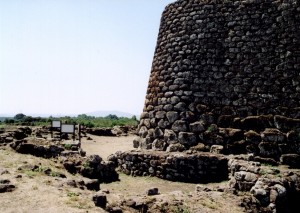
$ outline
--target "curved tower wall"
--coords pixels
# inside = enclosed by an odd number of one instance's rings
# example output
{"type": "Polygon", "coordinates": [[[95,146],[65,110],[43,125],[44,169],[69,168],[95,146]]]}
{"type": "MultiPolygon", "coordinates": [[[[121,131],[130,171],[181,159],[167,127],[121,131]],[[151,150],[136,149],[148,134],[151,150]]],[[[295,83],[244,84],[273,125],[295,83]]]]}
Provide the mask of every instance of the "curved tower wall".
{"type": "MultiPolygon", "coordinates": [[[[285,130],[278,128],[274,119],[280,115],[288,119],[295,119],[300,118],[299,102],[300,94],[300,0],[283,0],[279,1],[269,0],[179,0],[166,7],[162,15],[160,28],[149,81],[145,103],[138,130],[140,138],[135,140],[135,145],[142,148],[175,151],[182,149],[187,149],[200,143],[206,143],[204,132],[220,131],[219,127],[242,129],[244,134],[249,128],[243,122],[252,118],[254,123],[267,119],[269,124],[256,131],[259,135],[266,128],[276,128],[280,131],[286,133],[296,126],[285,130]]],[[[216,137],[210,144],[224,144],[224,139],[216,137]]]]}

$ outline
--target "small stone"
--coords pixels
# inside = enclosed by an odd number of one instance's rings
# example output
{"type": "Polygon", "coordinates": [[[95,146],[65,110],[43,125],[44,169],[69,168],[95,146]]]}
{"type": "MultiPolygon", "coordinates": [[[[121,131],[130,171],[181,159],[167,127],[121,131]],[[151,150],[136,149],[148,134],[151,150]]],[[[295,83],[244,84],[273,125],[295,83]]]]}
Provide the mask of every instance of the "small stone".
{"type": "Polygon", "coordinates": [[[0,167],[0,175],[6,174],[10,174],[11,173],[7,170],[5,169],[1,169],[0,167]]]}
{"type": "Polygon", "coordinates": [[[14,190],[15,190],[15,186],[11,184],[0,184],[0,193],[11,192],[14,190]]]}
{"type": "Polygon", "coordinates": [[[9,184],[10,182],[10,180],[6,179],[0,179],[0,184],[9,184]]]}
{"type": "Polygon", "coordinates": [[[158,188],[151,188],[147,190],[146,193],[148,196],[158,195],[158,188]]]}
{"type": "Polygon", "coordinates": [[[221,145],[212,145],[210,149],[210,152],[216,154],[221,154],[223,151],[224,147],[221,145]]]}
{"type": "Polygon", "coordinates": [[[88,190],[92,190],[99,191],[100,189],[100,184],[98,179],[92,179],[85,181],[85,186],[86,186],[88,190]]]}
{"type": "Polygon", "coordinates": [[[136,205],[136,201],[135,201],[131,199],[127,200],[125,200],[124,205],[130,207],[134,208],[136,205]]]}
{"type": "Polygon", "coordinates": [[[108,211],[111,213],[122,213],[123,212],[121,208],[119,207],[113,207],[108,211]]]}
{"type": "Polygon", "coordinates": [[[93,197],[92,199],[95,205],[99,207],[104,208],[106,207],[107,199],[106,195],[104,193],[100,192],[101,193],[96,193],[93,197]]]}

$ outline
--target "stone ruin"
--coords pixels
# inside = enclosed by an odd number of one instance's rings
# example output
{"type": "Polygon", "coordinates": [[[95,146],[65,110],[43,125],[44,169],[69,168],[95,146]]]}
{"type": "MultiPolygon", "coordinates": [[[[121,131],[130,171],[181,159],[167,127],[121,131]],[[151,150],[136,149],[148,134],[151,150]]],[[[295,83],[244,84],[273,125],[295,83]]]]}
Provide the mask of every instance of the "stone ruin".
{"type": "Polygon", "coordinates": [[[296,0],[178,0],[168,5],[163,12],[143,111],[138,128],[138,136],[134,141],[135,148],[174,152],[187,150],[210,151],[226,154],[244,154],[251,153],[258,157],[272,159],[276,161],[293,161],[295,165],[300,165],[300,103],[300,2],[296,0]]]}
{"type": "Polygon", "coordinates": [[[133,145],[139,151],[119,152],[109,158],[116,163],[124,173],[132,175],[148,175],[170,180],[202,183],[229,180],[228,185],[232,193],[249,192],[249,197],[244,197],[241,205],[249,212],[295,212],[300,198],[300,172],[290,168],[300,168],[300,26],[300,1],[296,0],[178,0],[167,6],[163,12],[143,111],[137,131],[138,135],[133,141],[133,145]],[[287,167],[277,167],[280,163],[287,167]]]}

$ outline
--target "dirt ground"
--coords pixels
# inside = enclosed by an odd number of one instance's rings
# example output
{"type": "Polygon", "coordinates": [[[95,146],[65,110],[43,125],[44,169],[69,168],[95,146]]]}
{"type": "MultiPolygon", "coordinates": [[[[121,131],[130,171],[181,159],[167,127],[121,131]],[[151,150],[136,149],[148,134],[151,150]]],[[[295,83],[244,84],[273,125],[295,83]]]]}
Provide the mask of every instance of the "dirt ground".
{"type": "Polygon", "coordinates": [[[96,136],[89,136],[93,139],[92,140],[88,140],[85,138],[82,139],[81,147],[84,150],[90,155],[92,154],[96,154],[100,156],[105,160],[106,160],[109,155],[112,154],[116,153],[118,151],[126,151],[134,149],[133,146],[133,140],[135,136],[134,135],[130,135],[125,137],[124,136],[118,137],[96,136]]]}
{"type": "MultiPolygon", "coordinates": [[[[94,191],[84,190],[64,184],[66,180],[79,179],[83,178],[78,175],[72,175],[65,171],[63,167],[54,159],[45,159],[39,158],[29,155],[20,154],[15,152],[8,147],[0,148],[0,180],[7,179],[17,187],[13,192],[0,193],[0,212],[3,213],[9,212],[13,213],[18,212],[44,212],[55,213],[65,212],[69,213],[105,212],[102,208],[96,207],[92,201],[92,197],[95,193],[94,191]],[[51,170],[65,174],[68,178],[63,178],[48,176],[40,172],[33,172],[26,170],[17,169],[25,165],[38,165],[42,168],[51,168],[51,170]]],[[[219,212],[226,213],[234,213],[243,212],[243,209],[238,206],[240,200],[232,194],[214,191],[207,192],[195,193],[195,188],[197,184],[172,182],[152,177],[131,177],[120,173],[120,181],[107,184],[100,184],[101,190],[108,192],[107,197],[109,206],[116,204],[121,200],[126,200],[131,199],[145,201],[160,203],[155,212],[213,213],[219,212]],[[149,197],[145,194],[146,189],[152,188],[156,186],[159,190],[159,195],[149,197]],[[179,210],[172,206],[175,202],[186,208],[179,210]]],[[[103,137],[90,135],[92,140],[82,139],[82,147],[88,154],[98,154],[105,160],[109,155],[114,153],[119,150],[123,151],[133,149],[132,143],[134,136],[108,137],[103,137]]],[[[225,186],[227,182],[204,185],[202,187],[208,187],[225,186]]],[[[134,212],[131,210],[122,210],[127,213],[134,212]]]]}

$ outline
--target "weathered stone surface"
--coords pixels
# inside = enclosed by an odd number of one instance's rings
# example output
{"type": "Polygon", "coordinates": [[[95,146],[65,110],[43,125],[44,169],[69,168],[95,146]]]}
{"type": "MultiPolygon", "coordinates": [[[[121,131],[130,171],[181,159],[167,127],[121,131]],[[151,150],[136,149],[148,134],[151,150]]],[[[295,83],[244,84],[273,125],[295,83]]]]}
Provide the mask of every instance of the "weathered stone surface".
{"type": "Polygon", "coordinates": [[[155,139],[153,143],[152,144],[152,149],[154,150],[163,151],[165,146],[165,144],[164,140],[160,139],[155,139]]]}
{"type": "Polygon", "coordinates": [[[194,133],[184,132],[180,132],[178,138],[179,143],[180,143],[188,147],[192,146],[197,144],[197,139],[195,134],[194,133]]]}
{"type": "Polygon", "coordinates": [[[185,150],[186,148],[181,144],[180,144],[176,143],[178,144],[171,144],[167,147],[166,151],[169,152],[181,152],[185,150]]]}
{"type": "Polygon", "coordinates": [[[139,143],[140,148],[156,148],[151,144],[157,139],[165,140],[166,144],[174,148],[179,141],[183,143],[181,132],[194,133],[198,142],[203,143],[208,150],[214,145],[223,145],[225,154],[243,154],[250,153],[263,158],[272,158],[277,162],[282,154],[300,154],[300,111],[299,104],[300,80],[299,76],[300,64],[299,58],[300,44],[300,29],[297,24],[300,20],[299,11],[299,4],[298,0],[284,1],[247,0],[243,1],[216,1],[180,0],[172,3],[166,7],[161,19],[161,23],[148,86],[145,104],[138,130],[139,136],[147,139],[139,143]],[[162,134],[149,134],[150,129],[161,129],[162,134]],[[168,130],[173,130],[174,134],[169,134],[168,130]]]}
{"type": "Polygon", "coordinates": [[[0,184],[0,193],[10,192],[14,191],[16,187],[14,185],[10,184],[0,184]]]}
{"type": "Polygon", "coordinates": [[[280,162],[283,164],[288,165],[293,168],[300,168],[300,155],[296,154],[282,154],[280,158],[280,162]]]}
{"type": "Polygon", "coordinates": [[[105,208],[107,203],[107,198],[105,194],[101,192],[97,193],[93,196],[93,198],[92,199],[95,205],[102,208],[105,208]]]}
{"type": "Polygon", "coordinates": [[[177,137],[177,136],[173,130],[166,129],[164,135],[164,140],[169,144],[177,143],[178,142],[177,137]]]}
{"type": "MultiPolygon", "coordinates": [[[[116,154],[118,164],[121,171],[127,174],[143,176],[148,175],[159,177],[159,178],[177,181],[192,182],[204,183],[205,182],[211,182],[224,180],[228,178],[228,160],[224,156],[215,154],[207,153],[188,154],[184,153],[173,153],[145,151],[139,152],[131,152],[124,152],[116,154]]],[[[168,149],[173,147],[180,144],[171,144],[168,149]]]]}
{"type": "Polygon", "coordinates": [[[257,144],[261,142],[261,138],[260,134],[259,134],[256,132],[252,130],[245,132],[244,134],[246,141],[250,142],[252,144],[257,144]]]}
{"type": "Polygon", "coordinates": [[[172,126],[172,130],[175,132],[183,132],[187,131],[187,124],[186,122],[181,120],[177,120],[177,122],[176,120],[172,126]]]}
{"type": "Polygon", "coordinates": [[[261,133],[261,137],[263,141],[270,142],[276,142],[281,143],[285,141],[286,137],[286,135],[282,133],[282,132],[277,129],[272,129],[268,128],[266,129],[261,133]]]}
{"type": "Polygon", "coordinates": [[[138,148],[140,145],[141,138],[139,137],[135,137],[133,140],[133,146],[134,148],[138,148]]]}
{"type": "Polygon", "coordinates": [[[168,111],[166,115],[167,117],[167,118],[170,123],[174,123],[179,117],[179,116],[178,112],[174,111],[169,111],[169,113],[168,111]]]}
{"type": "Polygon", "coordinates": [[[158,193],[158,188],[151,188],[146,190],[146,195],[150,196],[155,195],[159,194],[158,193]]]}
{"type": "Polygon", "coordinates": [[[261,142],[258,146],[260,155],[263,157],[268,157],[270,158],[275,157],[273,158],[277,157],[279,152],[278,145],[274,143],[270,142],[261,142]]]}
{"type": "Polygon", "coordinates": [[[88,190],[92,190],[99,191],[100,189],[100,184],[98,179],[92,179],[84,181],[84,185],[86,186],[88,190]]]}
{"type": "Polygon", "coordinates": [[[190,124],[190,128],[191,132],[196,133],[200,133],[205,131],[205,128],[202,122],[195,122],[190,124]]]}
{"type": "Polygon", "coordinates": [[[210,152],[216,154],[221,154],[223,151],[224,147],[221,145],[212,145],[210,149],[210,152]]]}

